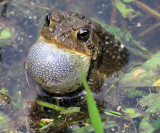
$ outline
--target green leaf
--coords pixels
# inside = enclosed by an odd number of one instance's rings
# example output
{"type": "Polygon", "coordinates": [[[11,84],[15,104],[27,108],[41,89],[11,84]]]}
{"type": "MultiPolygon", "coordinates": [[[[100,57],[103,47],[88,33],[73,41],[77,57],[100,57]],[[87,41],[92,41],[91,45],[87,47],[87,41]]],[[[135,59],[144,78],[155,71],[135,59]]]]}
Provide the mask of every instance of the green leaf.
{"type": "Polygon", "coordinates": [[[137,110],[139,109],[133,108],[128,108],[124,110],[125,113],[127,117],[132,118],[136,118],[142,116],[142,114],[137,110]]]}
{"type": "Polygon", "coordinates": [[[123,2],[129,3],[134,1],[136,0],[123,0],[123,2]]]}
{"type": "Polygon", "coordinates": [[[121,113],[114,111],[105,111],[104,113],[108,115],[120,118],[122,115],[121,113]]]}
{"type": "Polygon", "coordinates": [[[37,104],[48,108],[53,109],[57,111],[60,111],[66,108],[64,107],[58,106],[54,104],[49,103],[36,100],[36,102],[37,104]]]}
{"type": "Polygon", "coordinates": [[[115,0],[115,5],[120,12],[123,17],[125,18],[129,18],[131,20],[136,17],[140,15],[140,12],[137,12],[132,8],[131,7],[129,8],[130,7],[126,5],[119,0],[115,0]]]}
{"type": "MultiPolygon", "coordinates": [[[[93,125],[89,125],[89,126],[82,127],[74,131],[74,133],[86,133],[94,131],[93,125]]],[[[103,128],[107,129],[108,128],[117,127],[117,123],[116,125],[115,121],[108,121],[104,123],[102,123],[103,127],[103,128]]]]}
{"type": "Polygon", "coordinates": [[[69,107],[65,109],[62,109],[60,112],[61,116],[63,113],[65,115],[74,113],[79,112],[80,112],[80,107],[69,107]]]}
{"type": "Polygon", "coordinates": [[[50,123],[46,125],[39,129],[40,131],[44,130],[53,124],[54,123],[50,123]]]}
{"type": "Polygon", "coordinates": [[[85,90],[87,93],[86,95],[87,99],[88,110],[89,114],[90,120],[94,128],[94,131],[97,133],[104,133],[102,123],[102,121],[97,107],[95,101],[93,97],[90,89],[85,76],[81,68],[81,74],[82,80],[85,90]]]}
{"type": "Polygon", "coordinates": [[[130,51],[132,52],[129,54],[135,54],[133,55],[139,56],[145,59],[150,59],[151,55],[151,54],[146,48],[141,45],[141,43],[133,39],[132,34],[128,31],[123,29],[123,30],[115,26],[111,26],[101,22],[101,21],[98,20],[94,18],[90,18],[94,21],[98,23],[107,31],[114,35],[116,39],[120,41],[122,44],[126,44],[126,41],[129,45],[130,44],[130,45],[131,46],[127,45],[124,46],[130,51]],[[136,46],[138,48],[133,48],[136,46]]]}
{"type": "Polygon", "coordinates": [[[41,122],[37,125],[41,125],[39,126],[43,127],[47,125],[46,122],[42,122],[44,121],[41,122]]]}
{"type": "Polygon", "coordinates": [[[121,82],[125,82],[126,83],[124,84],[128,84],[126,82],[128,82],[133,83],[130,85],[126,85],[129,87],[132,85],[132,86],[136,87],[140,86],[141,87],[152,86],[155,82],[156,80],[160,78],[160,75],[159,77],[158,73],[160,69],[159,67],[160,65],[160,52],[159,50],[156,54],[152,55],[152,57],[150,59],[143,63],[141,63],[141,66],[134,67],[128,72],[130,73],[126,73],[121,79],[121,82]],[[133,80],[133,75],[135,70],[139,70],[137,69],[141,69],[145,71],[144,73],[140,74],[136,80],[133,80]]]}
{"type": "Polygon", "coordinates": [[[92,125],[87,126],[83,127],[82,127],[74,131],[74,133],[83,133],[92,132],[94,129],[92,125]]]}
{"type": "Polygon", "coordinates": [[[120,112],[114,111],[110,111],[111,113],[117,115],[121,116],[122,114],[120,112]]]}
{"type": "Polygon", "coordinates": [[[144,96],[145,94],[145,92],[138,90],[137,90],[134,88],[128,88],[128,96],[129,98],[133,98],[137,96],[144,96]]]}
{"type": "Polygon", "coordinates": [[[151,123],[152,127],[154,127],[155,131],[156,130],[160,128],[160,119],[156,120],[155,121],[151,123]]]}
{"type": "Polygon", "coordinates": [[[5,118],[1,116],[0,115],[0,120],[4,120],[5,118]]]}
{"type": "Polygon", "coordinates": [[[148,95],[143,97],[139,102],[139,105],[143,107],[147,106],[148,108],[145,112],[149,114],[154,113],[155,113],[160,110],[160,93],[156,94],[154,93],[152,93],[148,95]]]}
{"type": "Polygon", "coordinates": [[[149,115],[148,115],[142,119],[140,125],[139,129],[140,127],[140,133],[153,133],[154,131],[155,130],[149,122],[149,118],[150,120],[149,115]]]}
{"type": "Polygon", "coordinates": [[[143,133],[152,133],[156,130],[160,128],[160,119],[156,120],[155,121],[151,122],[152,118],[151,120],[149,115],[148,115],[142,119],[140,125],[140,132],[143,133]]]}
{"type": "Polygon", "coordinates": [[[56,111],[60,111],[61,116],[63,113],[65,115],[73,113],[80,112],[80,107],[70,107],[66,108],[61,106],[58,106],[54,104],[49,103],[36,100],[36,103],[41,106],[56,110],[56,111]]]}
{"type": "Polygon", "coordinates": [[[5,88],[2,88],[0,91],[2,94],[5,94],[9,91],[5,88]]]}
{"type": "Polygon", "coordinates": [[[11,33],[10,32],[8,29],[4,29],[0,34],[0,39],[6,39],[11,37],[11,33]]]}
{"type": "Polygon", "coordinates": [[[0,111],[0,131],[6,130],[4,131],[9,131],[9,127],[8,122],[10,121],[9,117],[5,114],[3,114],[5,113],[0,111]]]}

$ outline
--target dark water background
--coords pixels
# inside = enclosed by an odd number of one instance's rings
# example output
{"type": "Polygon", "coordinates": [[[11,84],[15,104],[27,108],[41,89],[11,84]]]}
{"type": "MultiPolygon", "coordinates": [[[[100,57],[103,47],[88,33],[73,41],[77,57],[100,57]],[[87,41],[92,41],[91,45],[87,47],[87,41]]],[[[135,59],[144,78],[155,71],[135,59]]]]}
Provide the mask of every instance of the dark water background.
{"type": "MultiPolygon", "coordinates": [[[[128,18],[124,18],[120,12],[113,6],[113,1],[109,0],[88,0],[87,2],[84,0],[80,1],[72,0],[55,0],[45,1],[41,0],[37,1],[31,0],[33,1],[27,0],[26,1],[20,0],[15,0],[9,1],[8,5],[4,6],[5,0],[0,3],[0,13],[2,13],[0,19],[0,33],[4,30],[10,31],[11,36],[6,39],[0,39],[0,89],[5,89],[9,91],[4,93],[11,99],[11,103],[9,104],[4,100],[2,95],[0,106],[0,132],[14,131],[29,132],[36,132],[36,124],[39,120],[38,116],[43,114],[37,114],[32,111],[37,107],[33,104],[35,99],[39,94],[36,90],[36,84],[29,79],[30,88],[26,79],[25,66],[25,62],[28,52],[30,48],[35,42],[39,36],[39,32],[44,23],[45,16],[51,8],[68,11],[77,12],[88,17],[95,18],[103,23],[114,26],[126,31],[132,35],[132,39],[138,42],[142,46],[146,48],[149,52],[149,54],[153,54],[159,51],[160,47],[160,16],[156,15],[150,11],[147,10],[138,3],[127,3],[127,5],[132,7],[136,11],[140,12],[140,15],[136,17],[131,20],[128,18]]],[[[100,102],[109,103],[104,106],[108,110],[115,110],[119,105],[124,106],[127,108],[136,108],[137,100],[141,98],[141,95],[134,98],[128,98],[128,89],[132,89],[128,84],[124,85],[128,87],[120,86],[116,85],[113,90],[109,90],[103,97],[103,101],[100,102]]],[[[131,121],[108,116],[108,119],[116,122],[118,126],[108,130],[111,132],[119,131],[120,132],[139,132],[139,126],[141,119],[136,117],[134,120],[134,125],[131,121]]],[[[130,55],[129,62],[126,66],[122,71],[127,73],[131,70],[133,66],[137,66],[148,60],[148,57],[141,56],[131,51],[132,47],[138,49],[133,43],[131,47],[131,42],[124,39],[125,46],[128,47],[130,55]]],[[[158,0],[151,1],[147,0],[141,0],[141,4],[142,3],[159,12],[160,12],[160,1],[158,0]]],[[[148,88],[144,87],[144,93],[148,93],[148,88]]],[[[115,80],[110,79],[112,84],[112,82],[116,84],[115,80]]],[[[147,54],[144,49],[141,53],[147,54]]],[[[153,88],[152,92],[156,92],[153,88]]],[[[134,87],[133,83],[131,86],[134,87]]],[[[156,115],[156,120],[158,117],[156,115]]],[[[105,83],[108,84],[108,81],[105,83]]]]}

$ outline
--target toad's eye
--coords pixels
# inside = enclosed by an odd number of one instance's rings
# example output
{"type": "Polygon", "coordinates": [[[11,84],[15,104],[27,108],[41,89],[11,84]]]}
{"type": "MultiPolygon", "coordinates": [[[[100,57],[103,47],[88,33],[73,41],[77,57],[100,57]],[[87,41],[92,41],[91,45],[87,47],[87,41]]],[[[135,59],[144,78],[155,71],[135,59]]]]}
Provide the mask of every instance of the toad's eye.
{"type": "Polygon", "coordinates": [[[88,40],[90,31],[88,30],[90,29],[84,28],[80,28],[77,34],[77,37],[80,41],[81,40],[85,41],[88,40]]]}
{"type": "Polygon", "coordinates": [[[45,19],[45,22],[49,27],[50,23],[50,14],[48,14],[45,19]]]}

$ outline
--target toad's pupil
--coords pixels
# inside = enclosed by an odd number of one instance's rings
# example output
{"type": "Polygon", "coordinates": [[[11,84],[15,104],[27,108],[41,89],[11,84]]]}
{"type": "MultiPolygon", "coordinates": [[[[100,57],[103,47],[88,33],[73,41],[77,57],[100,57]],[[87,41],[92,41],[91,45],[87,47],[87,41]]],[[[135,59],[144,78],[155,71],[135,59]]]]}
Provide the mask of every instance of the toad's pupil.
{"type": "Polygon", "coordinates": [[[46,17],[45,21],[48,26],[49,26],[50,22],[50,16],[49,13],[46,17]]]}
{"type": "Polygon", "coordinates": [[[81,28],[78,32],[77,34],[77,38],[80,40],[86,41],[87,39],[88,41],[89,35],[89,29],[85,28],[81,28]]]}

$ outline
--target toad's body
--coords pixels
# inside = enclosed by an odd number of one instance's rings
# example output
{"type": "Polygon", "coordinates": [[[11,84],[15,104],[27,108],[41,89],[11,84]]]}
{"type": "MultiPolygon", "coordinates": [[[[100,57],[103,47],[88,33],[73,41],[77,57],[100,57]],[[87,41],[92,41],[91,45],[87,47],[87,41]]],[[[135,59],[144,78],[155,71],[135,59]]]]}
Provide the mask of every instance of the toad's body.
{"type": "Polygon", "coordinates": [[[85,74],[92,89],[97,89],[101,85],[103,81],[105,76],[109,76],[114,72],[119,70],[127,63],[128,57],[128,53],[126,49],[121,45],[119,41],[115,40],[113,35],[104,30],[100,25],[86,18],[75,13],[70,13],[61,11],[57,11],[53,10],[46,18],[46,23],[41,31],[41,35],[37,42],[32,46],[29,52],[27,60],[27,67],[31,77],[47,91],[53,93],[64,94],[72,92],[76,90],[82,86],[81,75],[81,67],[85,74]]]}

